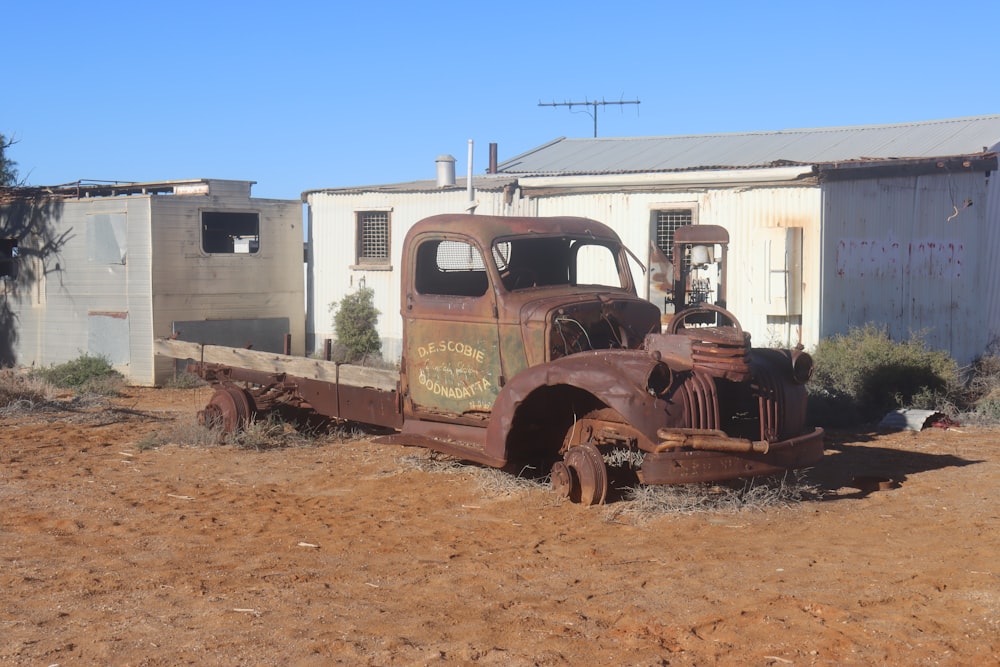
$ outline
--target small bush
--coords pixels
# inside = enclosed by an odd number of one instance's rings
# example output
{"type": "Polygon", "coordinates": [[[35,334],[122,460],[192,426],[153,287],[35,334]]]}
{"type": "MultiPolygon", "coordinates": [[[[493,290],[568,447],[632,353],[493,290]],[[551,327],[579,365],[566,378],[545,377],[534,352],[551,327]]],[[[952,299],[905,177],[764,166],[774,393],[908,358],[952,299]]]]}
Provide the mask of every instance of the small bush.
{"type": "Polygon", "coordinates": [[[960,386],[957,363],[945,352],[929,350],[919,334],[901,342],[893,341],[883,330],[871,324],[821,341],[812,353],[816,366],[810,386],[810,409],[812,421],[821,425],[844,426],[852,423],[876,421],[889,411],[900,408],[936,409],[947,402],[960,386]]]}
{"type": "Polygon", "coordinates": [[[335,360],[351,363],[373,356],[379,356],[381,351],[381,343],[376,326],[380,312],[374,307],[374,289],[362,287],[355,292],[347,295],[341,300],[330,305],[330,310],[335,311],[334,326],[338,345],[344,348],[343,358],[335,358],[335,360]]]}
{"type": "Polygon", "coordinates": [[[31,376],[40,378],[60,388],[73,390],[82,393],[91,393],[106,396],[118,395],[124,383],[124,377],[112,367],[108,359],[103,356],[95,356],[84,353],[76,359],[60,364],[32,371],[31,376]]]}

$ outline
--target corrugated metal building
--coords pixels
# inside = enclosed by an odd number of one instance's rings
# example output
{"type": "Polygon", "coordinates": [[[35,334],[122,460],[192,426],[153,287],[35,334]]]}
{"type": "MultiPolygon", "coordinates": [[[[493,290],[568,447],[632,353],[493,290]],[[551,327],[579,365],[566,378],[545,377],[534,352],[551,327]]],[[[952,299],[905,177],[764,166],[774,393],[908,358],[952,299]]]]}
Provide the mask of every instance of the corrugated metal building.
{"type": "MultiPolygon", "coordinates": [[[[652,245],[669,251],[674,228],[684,224],[716,224],[730,232],[728,305],[759,344],[815,345],[820,339],[871,322],[882,324],[895,339],[921,331],[931,346],[946,350],[963,363],[979,355],[1000,333],[1000,263],[989,260],[1000,253],[1000,192],[996,172],[1000,122],[1000,115],[900,124],[667,137],[559,139],[500,163],[495,173],[475,184],[481,212],[504,215],[581,215],[612,225],[630,247],[648,257],[652,245]]],[[[400,249],[392,246],[379,274],[358,265],[363,212],[377,207],[394,212],[387,227],[391,239],[401,240],[410,225],[429,214],[462,211],[465,197],[424,182],[363,188],[309,191],[303,197],[310,204],[312,247],[310,310],[317,319],[359,279],[376,288],[383,338],[399,339],[397,263],[400,249]]],[[[329,323],[315,319],[306,327],[319,338],[332,335],[329,323]]],[[[662,305],[660,288],[647,274],[644,295],[662,305]]]]}
{"type": "Polygon", "coordinates": [[[997,263],[989,261],[1000,248],[1000,199],[996,177],[1000,115],[915,123],[678,137],[557,140],[499,164],[499,172],[517,177],[522,196],[535,200],[538,215],[590,214],[611,223],[634,249],[663,239],[675,224],[717,224],[730,231],[731,280],[728,305],[759,344],[773,343],[814,345],[820,339],[874,321],[899,340],[920,331],[932,347],[947,350],[963,363],[979,355],[1000,333],[997,263]]]}
{"type": "Polygon", "coordinates": [[[19,206],[12,198],[0,205],[0,238],[6,238],[16,270],[0,281],[6,320],[0,347],[5,365],[48,365],[74,359],[82,353],[104,355],[134,384],[159,384],[174,374],[172,361],[153,357],[153,337],[173,336],[181,339],[282,352],[285,334],[291,334],[292,352],[304,353],[304,299],[302,209],[300,201],[251,198],[252,182],[199,179],[151,183],[74,185],[36,190],[34,203],[19,206]]]}

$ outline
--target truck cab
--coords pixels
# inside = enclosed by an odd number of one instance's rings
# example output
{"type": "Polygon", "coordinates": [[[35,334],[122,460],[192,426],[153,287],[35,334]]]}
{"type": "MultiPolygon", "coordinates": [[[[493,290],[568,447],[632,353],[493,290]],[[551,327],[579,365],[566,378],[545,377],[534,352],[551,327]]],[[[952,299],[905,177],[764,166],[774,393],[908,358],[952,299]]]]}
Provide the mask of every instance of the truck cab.
{"type": "Polygon", "coordinates": [[[637,295],[627,251],[615,232],[598,221],[573,217],[539,218],[439,215],[418,222],[404,240],[401,313],[405,335],[400,382],[403,428],[393,441],[426,446],[491,465],[549,470],[556,488],[585,502],[602,502],[607,489],[606,457],[625,461],[641,482],[664,483],[751,476],[811,462],[822,455],[822,431],[805,429],[805,390],[812,361],[800,351],[753,350],[734,315],[725,310],[725,251],[729,237],[720,227],[696,226],[679,234],[671,263],[673,311],[663,332],[660,308],[637,295]]]}
{"type": "Polygon", "coordinates": [[[595,221],[580,218],[524,219],[440,215],[425,220],[414,227],[404,243],[402,310],[404,341],[402,385],[406,417],[486,425],[503,385],[528,368],[587,350],[638,348],[646,334],[658,330],[659,314],[654,305],[637,297],[623,246],[613,232],[595,221]]]}

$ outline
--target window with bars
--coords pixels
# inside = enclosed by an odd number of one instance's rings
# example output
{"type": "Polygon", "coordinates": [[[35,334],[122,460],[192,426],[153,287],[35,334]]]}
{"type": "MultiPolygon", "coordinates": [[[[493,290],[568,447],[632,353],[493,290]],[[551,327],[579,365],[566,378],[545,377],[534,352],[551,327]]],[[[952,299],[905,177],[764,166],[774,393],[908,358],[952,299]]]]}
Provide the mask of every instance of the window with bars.
{"type": "Polygon", "coordinates": [[[674,232],[681,226],[694,224],[694,214],[692,209],[680,209],[660,210],[654,211],[654,243],[664,254],[671,262],[673,258],[673,246],[674,232]]]}
{"type": "Polygon", "coordinates": [[[390,261],[390,213],[386,211],[369,211],[356,213],[357,227],[356,235],[357,245],[357,264],[378,265],[388,265],[390,261]]]}

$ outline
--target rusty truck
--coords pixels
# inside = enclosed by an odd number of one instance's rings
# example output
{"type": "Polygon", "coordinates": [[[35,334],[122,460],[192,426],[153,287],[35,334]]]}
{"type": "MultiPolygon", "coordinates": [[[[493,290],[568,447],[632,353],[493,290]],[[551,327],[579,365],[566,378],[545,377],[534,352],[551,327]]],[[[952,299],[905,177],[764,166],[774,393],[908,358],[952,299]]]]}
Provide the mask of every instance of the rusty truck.
{"type": "Polygon", "coordinates": [[[275,410],[368,424],[386,429],[382,442],[424,447],[487,466],[548,474],[555,492],[584,504],[601,504],[608,496],[609,480],[622,475],[642,484],[668,484],[725,480],[771,474],[812,465],[823,456],[823,430],[806,426],[806,384],[812,372],[812,358],[800,349],[755,348],[734,314],[725,309],[728,235],[723,227],[693,224],[675,229],[671,255],[650,268],[663,273],[667,296],[662,307],[638,296],[630,264],[646,270],[610,227],[591,219],[576,217],[537,218],[450,214],[431,216],[413,225],[403,241],[401,267],[402,352],[398,372],[162,339],[157,353],[190,361],[190,369],[213,383],[215,391],[199,419],[230,432],[275,410]]]}

